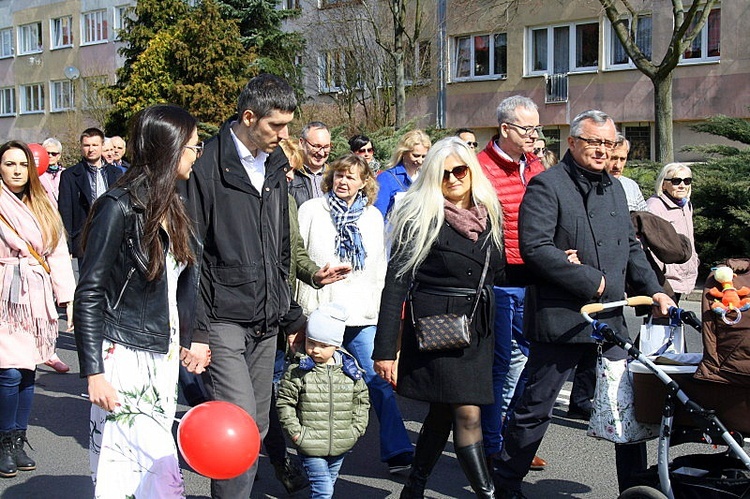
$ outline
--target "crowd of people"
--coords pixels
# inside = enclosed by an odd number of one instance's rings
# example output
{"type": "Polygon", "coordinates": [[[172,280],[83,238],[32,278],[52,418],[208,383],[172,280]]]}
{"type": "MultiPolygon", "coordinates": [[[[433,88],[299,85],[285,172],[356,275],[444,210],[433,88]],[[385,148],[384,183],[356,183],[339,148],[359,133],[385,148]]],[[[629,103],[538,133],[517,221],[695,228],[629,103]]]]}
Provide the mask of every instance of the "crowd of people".
{"type": "MultiPolygon", "coordinates": [[[[54,353],[62,310],[75,334],[81,376],[86,378],[91,406],[90,458],[96,496],[183,497],[184,489],[172,429],[178,385],[192,405],[216,399],[237,404],[256,421],[277,477],[290,494],[309,486],[311,498],[331,497],[345,455],[367,429],[370,405],[379,423],[379,459],[391,473],[409,473],[401,498],[420,498],[452,432],[457,460],[477,498],[519,498],[525,474],[548,466],[537,451],[551,421],[553,405],[565,381],[574,376],[570,417],[590,417],[597,347],[577,310],[587,302],[620,300],[626,292],[653,296],[655,316],[662,315],[696,284],[698,262],[693,239],[690,167],[679,163],[666,164],[656,182],[654,195],[645,201],[637,184],[623,175],[630,145],[607,113],[588,110],[572,119],[565,156],[559,161],[547,147],[537,105],[526,96],[510,96],[497,105],[497,132],[481,149],[474,131],[465,127],[434,143],[423,130],[404,133],[386,166],[376,161],[372,140],[363,134],[350,137],[350,153],[331,159],[331,134],[325,122],[306,123],[297,141],[287,130],[298,104],[290,84],[267,73],[250,80],[238,98],[237,111],[208,142],[200,142],[196,119],[180,107],[156,104],[136,114],[128,134],[128,164],[124,140],[90,127],[80,135],[81,162],[63,170],[59,140],[45,140],[50,166],[39,175],[29,145],[15,140],[0,146],[0,269],[4,281],[0,303],[0,477],[11,477],[37,467],[25,448],[37,364],[46,363],[60,373],[70,370],[54,353]],[[669,222],[687,241],[689,253],[680,263],[663,263],[648,249],[637,214],[647,211],[669,222]],[[429,410],[413,446],[395,394],[429,403],[429,410]],[[430,320],[442,316],[461,319],[447,323],[451,333],[466,334],[462,347],[429,346],[430,320]]],[[[620,490],[646,465],[643,445],[618,445],[615,452],[620,490]]],[[[258,463],[236,478],[211,480],[212,498],[250,497],[258,463]]],[[[626,334],[621,311],[606,317],[613,329],[626,334]]],[[[621,359],[626,353],[605,343],[601,348],[606,358],[621,359]]]]}

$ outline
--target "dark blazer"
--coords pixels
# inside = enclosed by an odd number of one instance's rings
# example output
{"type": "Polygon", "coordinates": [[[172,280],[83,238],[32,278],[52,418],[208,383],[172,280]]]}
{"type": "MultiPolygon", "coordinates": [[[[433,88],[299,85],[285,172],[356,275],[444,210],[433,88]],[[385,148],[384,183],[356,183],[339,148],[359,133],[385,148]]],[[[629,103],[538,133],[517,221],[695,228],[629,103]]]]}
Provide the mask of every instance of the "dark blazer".
{"type": "Polygon", "coordinates": [[[295,170],[295,175],[292,181],[290,182],[288,187],[290,195],[294,198],[297,208],[305,202],[313,197],[312,182],[308,174],[304,171],[295,170]]]}
{"type": "MultiPolygon", "coordinates": [[[[68,243],[69,251],[76,259],[83,256],[80,246],[82,233],[91,205],[91,188],[85,163],[83,160],[72,167],[65,169],[62,173],[60,179],[58,207],[65,229],[68,235],[68,243]]],[[[109,187],[113,186],[122,174],[120,169],[107,163],[103,168],[109,187]]]]}
{"type": "MultiPolygon", "coordinates": [[[[521,254],[529,269],[535,273],[536,283],[527,288],[524,327],[526,337],[533,341],[548,342],[593,342],[590,336],[591,328],[579,313],[581,306],[592,301],[604,276],[606,285],[601,301],[608,302],[624,299],[626,280],[637,293],[650,295],[663,291],[634,233],[623,188],[604,171],[600,185],[585,193],[579,186],[578,177],[583,175],[568,152],[559,164],[536,176],[530,181],[520,208],[519,229],[521,254]],[[576,248],[581,265],[570,263],[565,252],[576,248]]],[[[597,315],[618,332],[626,333],[622,310],[613,310],[597,315]]]]}
{"type": "MultiPolygon", "coordinates": [[[[82,377],[103,372],[102,341],[106,339],[135,348],[164,354],[168,351],[170,335],[169,301],[166,271],[154,281],[146,281],[148,257],[141,246],[144,222],[144,207],[135,201],[129,186],[110,189],[95,202],[92,215],[92,230],[88,238],[86,251],[80,261],[80,279],[76,290],[74,304],[76,342],[82,377]]],[[[186,268],[178,278],[176,294],[180,328],[180,345],[189,348],[193,340],[206,343],[209,338],[193,338],[192,324],[195,313],[200,271],[201,243],[194,237],[190,237],[191,248],[198,259],[198,264],[186,268]]],[[[169,246],[168,234],[161,228],[160,233],[166,252],[169,246]]]]}

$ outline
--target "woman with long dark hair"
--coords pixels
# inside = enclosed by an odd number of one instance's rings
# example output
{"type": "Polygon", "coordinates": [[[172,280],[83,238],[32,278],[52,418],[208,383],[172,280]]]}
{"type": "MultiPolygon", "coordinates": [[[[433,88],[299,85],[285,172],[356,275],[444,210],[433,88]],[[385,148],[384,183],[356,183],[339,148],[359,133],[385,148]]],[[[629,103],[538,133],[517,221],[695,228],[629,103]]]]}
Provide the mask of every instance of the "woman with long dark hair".
{"type": "Polygon", "coordinates": [[[201,373],[208,361],[207,338],[191,337],[199,274],[200,243],[194,239],[192,225],[177,189],[177,181],[189,178],[193,164],[202,152],[194,117],[177,106],[157,105],[143,110],[134,120],[130,135],[132,165],[115,186],[97,200],[93,207],[84,232],[84,255],[80,263],[80,279],[75,297],[76,325],[75,331],[82,377],[87,377],[89,397],[92,403],[90,426],[90,457],[96,497],[183,497],[184,488],[171,429],[175,413],[179,361],[192,372],[201,373]]]}
{"type": "Polygon", "coordinates": [[[73,298],[75,283],[61,218],[51,203],[39,179],[32,152],[25,143],[12,140],[0,146],[0,273],[2,285],[0,293],[0,477],[14,477],[18,470],[28,471],[36,469],[36,463],[25,453],[26,433],[34,393],[36,365],[47,361],[55,353],[55,342],[58,335],[58,316],[55,305],[68,306],[73,298]]]}

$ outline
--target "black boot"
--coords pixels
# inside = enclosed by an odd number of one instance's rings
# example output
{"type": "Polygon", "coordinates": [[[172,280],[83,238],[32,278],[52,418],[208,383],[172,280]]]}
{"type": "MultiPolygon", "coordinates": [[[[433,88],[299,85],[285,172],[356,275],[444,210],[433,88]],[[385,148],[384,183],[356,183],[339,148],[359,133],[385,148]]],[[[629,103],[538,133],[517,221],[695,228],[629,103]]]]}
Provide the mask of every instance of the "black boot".
{"type": "Polygon", "coordinates": [[[2,432],[0,435],[0,477],[10,478],[17,476],[17,468],[14,456],[14,447],[13,432],[2,432]]]}
{"type": "Polygon", "coordinates": [[[494,499],[495,495],[495,490],[493,481],[487,465],[482,443],[481,441],[471,445],[456,449],[456,454],[461,467],[477,497],[485,499],[494,499]]]}
{"type": "Polygon", "coordinates": [[[411,471],[406,483],[400,495],[400,499],[423,499],[427,480],[441,455],[447,441],[450,429],[445,433],[431,431],[423,427],[417,441],[411,471]]]}
{"type": "Polygon", "coordinates": [[[24,449],[24,444],[28,444],[31,449],[33,450],[26,436],[26,430],[16,430],[13,432],[14,454],[16,466],[18,470],[27,471],[31,471],[36,469],[36,463],[26,453],[24,449]]]}

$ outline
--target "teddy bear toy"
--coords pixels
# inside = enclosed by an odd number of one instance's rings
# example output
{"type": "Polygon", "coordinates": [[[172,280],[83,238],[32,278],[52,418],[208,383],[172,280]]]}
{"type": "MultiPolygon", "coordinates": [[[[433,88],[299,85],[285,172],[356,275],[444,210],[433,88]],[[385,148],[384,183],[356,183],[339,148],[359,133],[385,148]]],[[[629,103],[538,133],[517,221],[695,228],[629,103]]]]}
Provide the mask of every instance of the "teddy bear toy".
{"type": "Polygon", "coordinates": [[[742,312],[750,309],[750,288],[743,286],[739,289],[736,289],[733,284],[734,273],[731,268],[724,266],[718,266],[714,272],[714,279],[723,287],[720,291],[716,286],[708,290],[709,295],[715,298],[711,306],[712,311],[720,315],[725,324],[732,325],[736,324],[741,320],[742,312]],[[728,319],[728,315],[735,317],[728,319]]]}

